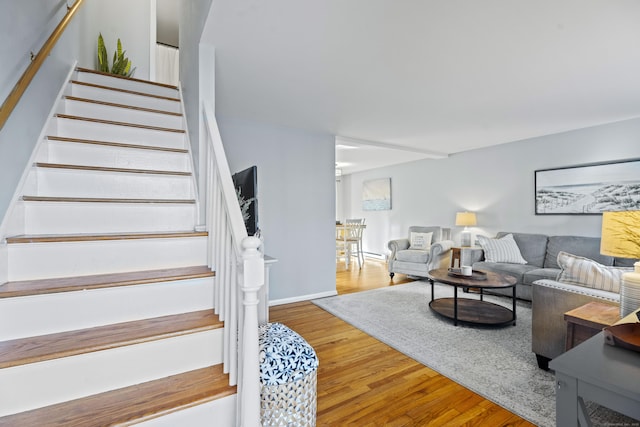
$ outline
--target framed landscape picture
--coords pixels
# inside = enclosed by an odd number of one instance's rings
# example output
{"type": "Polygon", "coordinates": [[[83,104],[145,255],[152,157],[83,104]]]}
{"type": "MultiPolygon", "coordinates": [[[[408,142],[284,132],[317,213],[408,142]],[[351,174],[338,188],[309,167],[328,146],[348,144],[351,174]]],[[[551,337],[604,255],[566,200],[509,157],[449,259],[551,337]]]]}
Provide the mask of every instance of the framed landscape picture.
{"type": "Polygon", "coordinates": [[[535,170],[535,215],[578,214],[600,214],[605,211],[617,211],[640,210],[640,158],[613,162],[586,164],[561,168],[539,170],[535,170]]]}
{"type": "Polygon", "coordinates": [[[362,207],[364,211],[389,210],[391,209],[391,178],[383,178],[380,179],[365,181],[363,185],[362,207]]]}

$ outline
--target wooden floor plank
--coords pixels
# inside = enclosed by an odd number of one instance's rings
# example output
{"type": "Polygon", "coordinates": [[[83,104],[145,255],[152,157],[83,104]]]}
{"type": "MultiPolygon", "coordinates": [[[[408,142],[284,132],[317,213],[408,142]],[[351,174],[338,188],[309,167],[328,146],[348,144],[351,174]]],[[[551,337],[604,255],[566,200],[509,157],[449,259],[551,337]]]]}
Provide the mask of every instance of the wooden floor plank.
{"type": "Polygon", "coordinates": [[[164,316],[85,329],[0,342],[0,369],[27,364],[136,344],[219,328],[224,325],[211,309],[202,311],[164,316]]]}
{"type": "Polygon", "coordinates": [[[99,241],[114,240],[130,240],[145,239],[168,238],[203,237],[207,236],[209,232],[203,231],[186,231],[182,232],[165,232],[143,233],[117,233],[95,234],[80,234],[58,235],[27,235],[13,236],[6,239],[7,243],[36,243],[59,242],[99,241]]]}
{"type": "Polygon", "coordinates": [[[64,137],[52,135],[47,135],[47,140],[59,142],[75,143],[95,145],[123,148],[160,151],[164,151],[185,154],[189,153],[187,149],[179,148],[146,145],[126,143],[111,141],[95,140],[78,138],[64,137]]]}
{"type": "MultiPolygon", "coordinates": [[[[272,306],[270,310],[270,321],[283,323],[304,337],[314,348],[319,357],[317,426],[462,426],[497,426],[528,427],[532,424],[467,389],[377,340],[309,302],[301,302],[291,304],[272,306]]],[[[343,263],[336,263],[336,274],[337,292],[341,294],[387,286],[413,281],[398,273],[391,282],[384,262],[367,259],[361,270],[352,265],[350,270],[346,270],[343,263]]]]}
{"type": "Polygon", "coordinates": [[[123,89],[102,85],[72,80],[71,83],[75,85],[85,86],[89,87],[126,93],[136,95],[143,96],[171,101],[180,102],[180,99],[178,98],[155,95],[149,93],[130,90],[123,89]]]}
{"type": "Polygon", "coordinates": [[[103,101],[66,95],[65,98],[67,100],[87,103],[124,109],[138,111],[154,113],[168,115],[178,117],[182,117],[182,113],[142,107],[103,101]]]}
{"type": "Polygon", "coordinates": [[[144,169],[122,168],[99,166],[64,164],[39,162],[35,162],[35,166],[40,168],[61,169],[88,171],[94,171],[107,172],[122,173],[145,174],[164,175],[187,176],[192,176],[191,172],[144,169]]]}
{"type": "Polygon", "coordinates": [[[178,86],[164,83],[134,78],[134,77],[118,75],[116,74],[103,72],[98,70],[84,68],[82,67],[78,67],[75,69],[79,72],[94,74],[102,75],[111,78],[121,79],[130,81],[134,81],[140,83],[155,86],[163,87],[174,90],[178,91],[178,86]]]}
{"type": "Polygon", "coordinates": [[[186,133],[185,129],[172,128],[168,128],[150,125],[138,124],[139,123],[124,122],[86,117],[70,115],[58,113],[54,116],[61,119],[73,120],[77,121],[88,122],[111,125],[118,126],[131,127],[141,129],[145,129],[163,132],[176,133],[186,133]]]}
{"type": "MultiPolygon", "coordinates": [[[[0,427],[33,426],[62,427],[97,427],[130,425],[193,406],[231,395],[236,393],[236,386],[228,386],[228,376],[222,373],[222,364],[205,368],[133,386],[47,407],[40,409],[0,418],[0,427]]],[[[214,419],[211,425],[215,425],[214,419]]]]}
{"type": "Polygon", "coordinates": [[[79,276],[60,278],[31,280],[8,282],[0,285],[0,298],[5,298],[84,290],[97,289],[111,287],[128,286],[155,283],[176,280],[183,280],[215,276],[214,272],[207,266],[193,266],[191,267],[184,267],[133,272],[104,274],[87,276],[79,276]]]}
{"type": "Polygon", "coordinates": [[[25,195],[21,197],[23,201],[32,202],[55,202],[78,203],[108,203],[131,204],[195,204],[195,199],[149,199],[127,198],[100,198],[78,197],[63,197],[35,196],[25,195]]]}

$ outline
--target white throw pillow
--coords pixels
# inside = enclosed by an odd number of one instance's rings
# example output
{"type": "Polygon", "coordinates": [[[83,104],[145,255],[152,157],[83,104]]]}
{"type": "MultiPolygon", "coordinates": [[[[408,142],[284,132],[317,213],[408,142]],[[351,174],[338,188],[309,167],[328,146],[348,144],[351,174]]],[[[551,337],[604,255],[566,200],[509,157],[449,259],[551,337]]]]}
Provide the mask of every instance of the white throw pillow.
{"type": "Polygon", "coordinates": [[[433,234],[433,232],[410,232],[410,249],[415,250],[427,250],[430,248],[433,234]]]}
{"type": "Polygon", "coordinates": [[[557,262],[561,269],[557,279],[559,282],[583,286],[595,289],[619,293],[622,276],[625,272],[632,272],[633,268],[626,267],[626,268],[607,266],[600,264],[593,260],[564,252],[560,251],[557,257],[557,262]]]}
{"type": "Polygon", "coordinates": [[[499,263],[527,264],[527,261],[523,258],[519,249],[514,239],[512,234],[508,234],[498,239],[494,239],[479,235],[477,238],[481,246],[484,251],[485,261],[499,263]]]}

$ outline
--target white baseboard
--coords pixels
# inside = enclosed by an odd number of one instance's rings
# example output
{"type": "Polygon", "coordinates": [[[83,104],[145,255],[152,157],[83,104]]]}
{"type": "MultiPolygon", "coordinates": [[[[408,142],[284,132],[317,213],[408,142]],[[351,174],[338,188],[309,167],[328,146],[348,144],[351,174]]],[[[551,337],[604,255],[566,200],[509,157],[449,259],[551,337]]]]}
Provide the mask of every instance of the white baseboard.
{"type": "Polygon", "coordinates": [[[337,291],[330,291],[326,292],[320,293],[300,296],[295,297],[276,300],[269,300],[269,306],[274,306],[292,303],[311,300],[326,297],[335,296],[338,294],[337,291]]]}

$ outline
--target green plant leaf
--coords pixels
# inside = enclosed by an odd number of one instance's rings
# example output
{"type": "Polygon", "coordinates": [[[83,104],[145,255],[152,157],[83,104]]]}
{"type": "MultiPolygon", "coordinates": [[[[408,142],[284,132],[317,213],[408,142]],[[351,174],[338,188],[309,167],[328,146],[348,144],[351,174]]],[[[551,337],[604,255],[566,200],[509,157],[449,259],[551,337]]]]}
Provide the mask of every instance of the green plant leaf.
{"type": "Polygon", "coordinates": [[[125,55],[126,51],[122,50],[122,44],[119,38],[117,42],[117,49],[114,51],[111,68],[109,66],[108,55],[101,32],[98,38],[98,62],[100,71],[130,77],[135,69],[134,67],[132,70],[132,63],[125,55]]]}
{"type": "Polygon", "coordinates": [[[105,72],[109,72],[108,56],[107,52],[101,32],[98,38],[98,55],[99,71],[105,72]]]}

